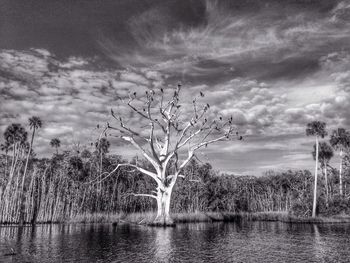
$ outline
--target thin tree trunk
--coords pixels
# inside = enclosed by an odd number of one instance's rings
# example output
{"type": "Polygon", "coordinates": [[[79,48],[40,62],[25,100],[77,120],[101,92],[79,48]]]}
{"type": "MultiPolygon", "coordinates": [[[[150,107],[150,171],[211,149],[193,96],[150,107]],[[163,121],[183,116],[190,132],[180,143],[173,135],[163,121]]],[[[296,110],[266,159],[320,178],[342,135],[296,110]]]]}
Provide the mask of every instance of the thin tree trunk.
{"type": "Polygon", "coordinates": [[[100,181],[99,184],[99,204],[98,209],[102,208],[101,207],[102,195],[102,174],[103,166],[102,168],[103,162],[103,154],[101,149],[100,160],[100,165],[99,180],[100,181]]]}
{"type": "Polygon", "coordinates": [[[315,217],[316,215],[317,196],[317,188],[318,170],[318,153],[319,149],[318,140],[318,136],[316,136],[316,150],[315,173],[314,187],[313,204],[312,213],[312,217],[315,217]]]}
{"type": "Polygon", "coordinates": [[[30,147],[29,148],[29,152],[28,150],[26,161],[23,175],[21,188],[23,192],[23,188],[26,174],[28,166],[30,154],[32,149],[33,142],[35,134],[35,129],[34,127],[31,139],[30,147]]]}
{"type": "Polygon", "coordinates": [[[17,162],[18,154],[17,144],[16,142],[13,146],[13,152],[11,164],[10,172],[8,181],[7,181],[4,193],[7,193],[8,189],[10,186],[12,182],[13,177],[15,168],[17,162]]]}
{"type": "MultiPolygon", "coordinates": [[[[7,176],[8,164],[8,150],[6,150],[5,155],[6,153],[5,162],[5,176],[7,176]]],[[[0,196],[1,198],[1,194],[0,196]]]]}
{"type": "Polygon", "coordinates": [[[327,168],[327,164],[325,161],[324,166],[324,170],[325,180],[326,196],[326,205],[328,208],[329,196],[328,181],[327,168]]]}
{"type": "Polygon", "coordinates": [[[343,196],[343,189],[342,176],[342,172],[343,156],[343,150],[340,150],[340,161],[339,176],[339,188],[340,196],[343,196]]]}
{"type": "Polygon", "coordinates": [[[21,196],[20,206],[19,225],[23,225],[24,221],[25,205],[26,193],[25,180],[26,175],[29,161],[30,156],[32,148],[34,138],[35,134],[35,126],[33,129],[30,146],[28,151],[25,166],[22,180],[21,187],[20,197],[21,196]]]}

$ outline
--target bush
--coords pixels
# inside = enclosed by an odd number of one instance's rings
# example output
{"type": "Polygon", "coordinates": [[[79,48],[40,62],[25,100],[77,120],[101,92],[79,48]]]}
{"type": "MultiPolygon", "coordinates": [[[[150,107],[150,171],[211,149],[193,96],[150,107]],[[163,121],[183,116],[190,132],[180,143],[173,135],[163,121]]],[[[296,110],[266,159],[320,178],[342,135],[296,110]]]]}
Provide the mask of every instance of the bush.
{"type": "Polygon", "coordinates": [[[350,214],[350,201],[348,198],[344,198],[338,195],[335,195],[329,202],[329,204],[327,208],[323,211],[322,210],[322,214],[329,216],[343,214],[350,214]]]}
{"type": "Polygon", "coordinates": [[[294,202],[293,203],[289,212],[289,214],[298,217],[306,217],[311,216],[312,210],[312,204],[311,206],[310,202],[300,201],[302,200],[297,200],[294,202]]]}

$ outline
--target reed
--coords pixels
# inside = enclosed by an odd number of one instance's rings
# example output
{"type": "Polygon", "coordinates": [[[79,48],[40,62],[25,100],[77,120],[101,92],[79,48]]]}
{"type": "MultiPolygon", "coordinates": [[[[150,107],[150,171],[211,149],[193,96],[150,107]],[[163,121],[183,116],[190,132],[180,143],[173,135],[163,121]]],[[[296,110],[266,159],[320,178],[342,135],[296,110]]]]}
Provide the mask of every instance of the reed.
{"type": "MultiPolygon", "coordinates": [[[[287,212],[273,211],[269,212],[245,213],[219,212],[204,212],[182,213],[176,213],[172,215],[172,217],[175,223],[188,223],[211,222],[235,222],[244,220],[245,221],[271,221],[287,223],[295,223],[316,224],[339,223],[350,223],[350,216],[343,215],[330,217],[302,218],[289,215],[287,212]]],[[[120,217],[115,223],[124,223],[143,224],[147,224],[152,223],[155,217],[156,216],[154,212],[148,212],[144,213],[137,213],[127,214],[120,217]]]]}
{"type": "Polygon", "coordinates": [[[70,218],[65,221],[67,223],[111,223],[119,221],[126,216],[122,213],[84,213],[82,214],[78,214],[70,218]]]}

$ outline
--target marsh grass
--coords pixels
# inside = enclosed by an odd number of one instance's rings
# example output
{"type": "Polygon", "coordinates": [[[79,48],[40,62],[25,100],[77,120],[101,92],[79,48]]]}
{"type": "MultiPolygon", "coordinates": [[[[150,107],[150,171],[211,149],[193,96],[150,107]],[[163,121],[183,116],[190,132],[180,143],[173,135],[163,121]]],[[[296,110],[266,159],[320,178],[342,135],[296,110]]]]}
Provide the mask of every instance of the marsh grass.
{"type": "Polygon", "coordinates": [[[350,216],[348,215],[340,215],[329,217],[314,217],[316,218],[308,217],[298,217],[291,215],[286,212],[258,212],[254,213],[242,213],[240,214],[241,218],[246,220],[253,221],[277,221],[287,223],[295,223],[316,224],[339,223],[350,223],[350,216]]]}
{"type": "Polygon", "coordinates": [[[125,216],[125,214],[121,213],[86,213],[82,214],[79,214],[67,220],[66,223],[111,223],[119,221],[121,218],[125,216]]]}
{"type": "MultiPolygon", "coordinates": [[[[175,213],[171,215],[175,223],[188,223],[211,222],[236,222],[241,220],[250,221],[276,221],[288,223],[304,223],[306,224],[311,223],[321,224],[334,223],[350,223],[350,216],[341,214],[336,216],[330,217],[302,218],[293,216],[285,212],[261,212],[251,213],[243,212],[245,213],[222,212],[196,212],[192,213],[175,213]]],[[[64,223],[108,223],[121,224],[125,223],[138,224],[143,224],[147,225],[152,223],[156,216],[155,212],[149,211],[151,212],[133,213],[128,214],[124,213],[90,213],[79,214],[68,220],[64,223]]]]}

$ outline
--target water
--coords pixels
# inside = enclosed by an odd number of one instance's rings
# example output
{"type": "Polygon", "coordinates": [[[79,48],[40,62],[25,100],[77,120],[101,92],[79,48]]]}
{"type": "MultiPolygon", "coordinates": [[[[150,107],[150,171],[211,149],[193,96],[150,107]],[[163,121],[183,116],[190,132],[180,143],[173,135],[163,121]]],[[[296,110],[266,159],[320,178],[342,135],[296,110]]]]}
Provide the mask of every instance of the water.
{"type": "Polygon", "coordinates": [[[343,224],[331,225],[308,225],[296,224],[292,225],[276,222],[241,222],[243,223],[187,224],[179,225],[175,228],[154,228],[143,226],[114,226],[105,224],[83,225],[47,225],[32,227],[0,227],[0,262],[31,262],[35,263],[78,262],[121,262],[125,263],[158,262],[189,262],[193,263],[202,262],[295,262],[350,262],[350,225],[343,224]]]}

